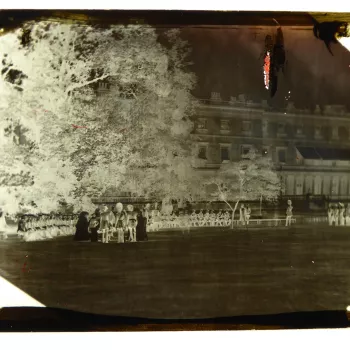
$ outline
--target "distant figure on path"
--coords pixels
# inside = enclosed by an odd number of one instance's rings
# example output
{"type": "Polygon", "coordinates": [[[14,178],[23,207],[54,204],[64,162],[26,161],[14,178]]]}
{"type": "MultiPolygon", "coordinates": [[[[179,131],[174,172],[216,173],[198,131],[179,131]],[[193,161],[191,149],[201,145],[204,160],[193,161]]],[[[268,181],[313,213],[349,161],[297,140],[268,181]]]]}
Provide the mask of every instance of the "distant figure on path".
{"type": "Polygon", "coordinates": [[[98,231],[100,227],[101,216],[100,215],[100,210],[101,209],[97,208],[94,213],[89,222],[89,227],[91,239],[91,242],[98,242],[98,231]]]}
{"type": "Polygon", "coordinates": [[[239,219],[239,223],[243,225],[245,224],[245,209],[244,204],[241,204],[241,206],[239,212],[240,216],[239,219]]]}
{"type": "Polygon", "coordinates": [[[331,208],[330,217],[330,224],[331,226],[336,225],[336,209],[333,205],[331,208]]]}
{"type": "Polygon", "coordinates": [[[89,230],[88,231],[89,225],[88,216],[88,212],[84,211],[80,213],[78,221],[76,225],[76,230],[74,238],[75,241],[87,241],[90,239],[89,230]]]}
{"type": "Polygon", "coordinates": [[[210,226],[210,215],[209,210],[206,210],[204,214],[204,226],[210,226]]]}
{"type": "Polygon", "coordinates": [[[345,224],[346,226],[350,226],[350,206],[348,203],[345,211],[345,224]]]}
{"type": "Polygon", "coordinates": [[[249,224],[251,213],[251,207],[250,209],[249,205],[247,205],[245,211],[245,221],[246,225],[250,225],[249,224]]]}
{"type": "MultiPolygon", "coordinates": [[[[145,223],[144,234],[145,234],[144,239],[147,240],[148,240],[147,229],[148,224],[151,218],[150,208],[150,204],[148,202],[144,207],[143,212],[142,214],[145,219],[145,223]]],[[[173,207],[170,203],[169,207],[169,211],[171,209],[173,209],[173,207]]]]}
{"type": "Polygon", "coordinates": [[[293,213],[292,201],[290,200],[287,201],[288,206],[286,212],[286,225],[284,226],[291,226],[292,219],[293,213]]]}
{"type": "Polygon", "coordinates": [[[7,239],[7,231],[8,229],[5,217],[5,213],[3,212],[1,208],[0,209],[0,235],[2,235],[4,239],[7,239]]]}
{"type": "Polygon", "coordinates": [[[334,218],[335,226],[338,226],[339,225],[340,213],[339,206],[336,206],[334,212],[334,218]]]}
{"type": "Polygon", "coordinates": [[[345,226],[345,218],[344,216],[345,208],[343,203],[339,203],[340,208],[339,211],[339,225],[341,226],[345,226]]]}
{"type": "Polygon", "coordinates": [[[182,225],[182,232],[184,236],[187,233],[188,236],[190,233],[190,215],[186,209],[183,216],[183,221],[181,227],[182,225]]]}
{"type": "Polygon", "coordinates": [[[134,209],[133,205],[128,205],[127,208],[127,218],[128,236],[128,240],[131,242],[136,242],[137,240],[136,232],[137,222],[137,214],[135,210],[134,209]]]}
{"type": "Polygon", "coordinates": [[[195,210],[193,208],[190,218],[191,226],[194,227],[196,226],[198,222],[197,219],[197,215],[195,210]]]}
{"type": "Polygon", "coordinates": [[[198,215],[198,226],[202,227],[203,225],[204,227],[204,216],[203,209],[200,209],[200,211],[198,215]]]}
{"type": "Polygon", "coordinates": [[[333,207],[329,204],[328,211],[328,222],[331,227],[333,222],[333,217],[334,213],[333,211],[333,207]]]}

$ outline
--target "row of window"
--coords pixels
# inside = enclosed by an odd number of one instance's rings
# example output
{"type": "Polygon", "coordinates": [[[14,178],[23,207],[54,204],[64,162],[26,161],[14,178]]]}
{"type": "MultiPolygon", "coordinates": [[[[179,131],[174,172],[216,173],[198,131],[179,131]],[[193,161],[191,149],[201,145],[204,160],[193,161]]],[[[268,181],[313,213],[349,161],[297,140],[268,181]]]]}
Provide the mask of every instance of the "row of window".
{"type": "MultiPolygon", "coordinates": [[[[230,154],[230,146],[221,145],[220,148],[220,158],[221,162],[229,161],[231,159],[230,154]]],[[[279,163],[285,163],[286,161],[286,155],[287,149],[284,147],[277,147],[276,149],[276,153],[277,159],[279,163]]],[[[255,147],[252,145],[241,145],[240,148],[240,153],[242,157],[250,153],[249,152],[255,147]]],[[[199,147],[199,152],[198,157],[202,159],[207,159],[207,145],[203,145],[199,147]]],[[[261,153],[263,157],[268,156],[270,152],[269,151],[269,147],[267,146],[263,146],[261,150],[261,153]]]]}
{"type": "Polygon", "coordinates": [[[338,176],[324,175],[325,176],[315,175],[317,176],[309,175],[305,176],[301,175],[287,175],[285,181],[286,188],[285,190],[285,194],[290,195],[302,195],[307,193],[317,195],[346,195],[350,194],[349,180],[348,176],[344,176],[340,177],[338,176]]]}
{"type": "MultiPolygon", "coordinates": [[[[341,126],[339,127],[332,128],[332,138],[345,137],[349,136],[346,127],[341,126]]],[[[243,134],[252,133],[252,121],[242,121],[241,127],[241,131],[243,134]]],[[[199,118],[197,121],[197,130],[208,130],[208,126],[207,119],[203,118],[199,118]]],[[[231,127],[230,120],[222,119],[220,121],[220,130],[224,132],[225,131],[230,131],[231,127]]],[[[277,135],[286,135],[286,123],[280,122],[277,126],[277,135]]],[[[322,127],[320,126],[315,126],[314,131],[315,138],[319,139],[323,138],[322,127]]],[[[304,136],[304,129],[303,125],[296,125],[296,136],[304,136]]],[[[266,133],[268,124],[267,123],[263,123],[263,128],[266,133]]]]}

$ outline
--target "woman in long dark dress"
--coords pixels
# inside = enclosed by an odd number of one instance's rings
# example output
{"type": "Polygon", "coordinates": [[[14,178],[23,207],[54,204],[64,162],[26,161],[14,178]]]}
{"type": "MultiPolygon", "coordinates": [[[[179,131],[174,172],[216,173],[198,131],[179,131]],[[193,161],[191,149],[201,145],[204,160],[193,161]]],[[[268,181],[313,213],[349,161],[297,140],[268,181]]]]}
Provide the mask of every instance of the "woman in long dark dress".
{"type": "Polygon", "coordinates": [[[89,240],[89,230],[88,212],[83,211],[83,212],[80,213],[76,226],[76,230],[74,238],[75,241],[85,241],[89,240]]]}
{"type": "Polygon", "coordinates": [[[137,209],[136,211],[137,213],[137,217],[136,236],[136,240],[139,241],[144,241],[146,236],[146,220],[141,210],[137,209]]]}

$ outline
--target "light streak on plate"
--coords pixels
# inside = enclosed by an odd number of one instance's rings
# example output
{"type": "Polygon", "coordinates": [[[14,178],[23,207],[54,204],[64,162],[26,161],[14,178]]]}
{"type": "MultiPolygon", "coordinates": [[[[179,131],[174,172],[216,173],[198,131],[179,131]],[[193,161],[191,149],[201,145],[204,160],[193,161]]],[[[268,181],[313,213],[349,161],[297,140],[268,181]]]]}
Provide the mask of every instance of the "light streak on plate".
{"type": "Polygon", "coordinates": [[[12,284],[2,277],[0,275],[0,309],[4,307],[45,307],[45,306],[33,298],[17,287],[12,284]]]}
{"type": "Polygon", "coordinates": [[[271,60],[270,57],[270,53],[268,50],[267,52],[264,59],[264,81],[265,87],[268,91],[269,87],[270,64],[271,60]]]}
{"type": "Polygon", "coordinates": [[[349,51],[350,51],[350,37],[339,37],[341,38],[337,38],[338,42],[349,51]]]}

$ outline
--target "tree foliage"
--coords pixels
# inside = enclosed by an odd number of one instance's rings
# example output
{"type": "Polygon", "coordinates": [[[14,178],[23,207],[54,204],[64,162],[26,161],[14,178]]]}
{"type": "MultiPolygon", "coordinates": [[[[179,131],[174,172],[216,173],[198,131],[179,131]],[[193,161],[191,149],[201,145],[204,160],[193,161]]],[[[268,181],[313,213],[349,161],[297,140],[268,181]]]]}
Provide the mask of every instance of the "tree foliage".
{"type": "Polygon", "coordinates": [[[0,80],[4,94],[0,95],[1,132],[8,133],[2,141],[3,159],[0,170],[4,199],[15,201],[13,208],[35,202],[39,210],[54,209],[59,200],[87,206],[93,196],[100,195],[110,187],[148,196],[190,197],[192,185],[195,180],[193,165],[194,148],[190,136],[192,125],[190,119],[196,104],[190,93],[195,83],[195,76],[187,70],[187,44],[179,38],[179,31],[171,30],[165,34],[167,45],[162,45],[154,28],[146,26],[115,26],[108,28],[42,22],[27,24],[23,30],[7,34],[0,38],[0,52],[4,52],[0,80]],[[99,82],[109,83],[110,88],[105,94],[96,94],[96,86],[99,82]],[[14,127],[19,127],[23,135],[21,142],[14,140],[14,127]],[[10,159],[15,160],[15,166],[10,165],[10,159]],[[11,132],[5,131],[12,125],[11,132]]]}
{"type": "Polygon", "coordinates": [[[233,218],[239,202],[244,201],[256,200],[262,198],[269,201],[277,199],[282,187],[280,178],[274,168],[271,160],[261,156],[257,151],[253,149],[238,162],[223,164],[215,173],[208,177],[203,181],[204,193],[211,196],[213,200],[223,201],[229,206],[232,211],[232,218],[233,218]],[[234,207],[230,204],[235,203],[234,207]]]}

